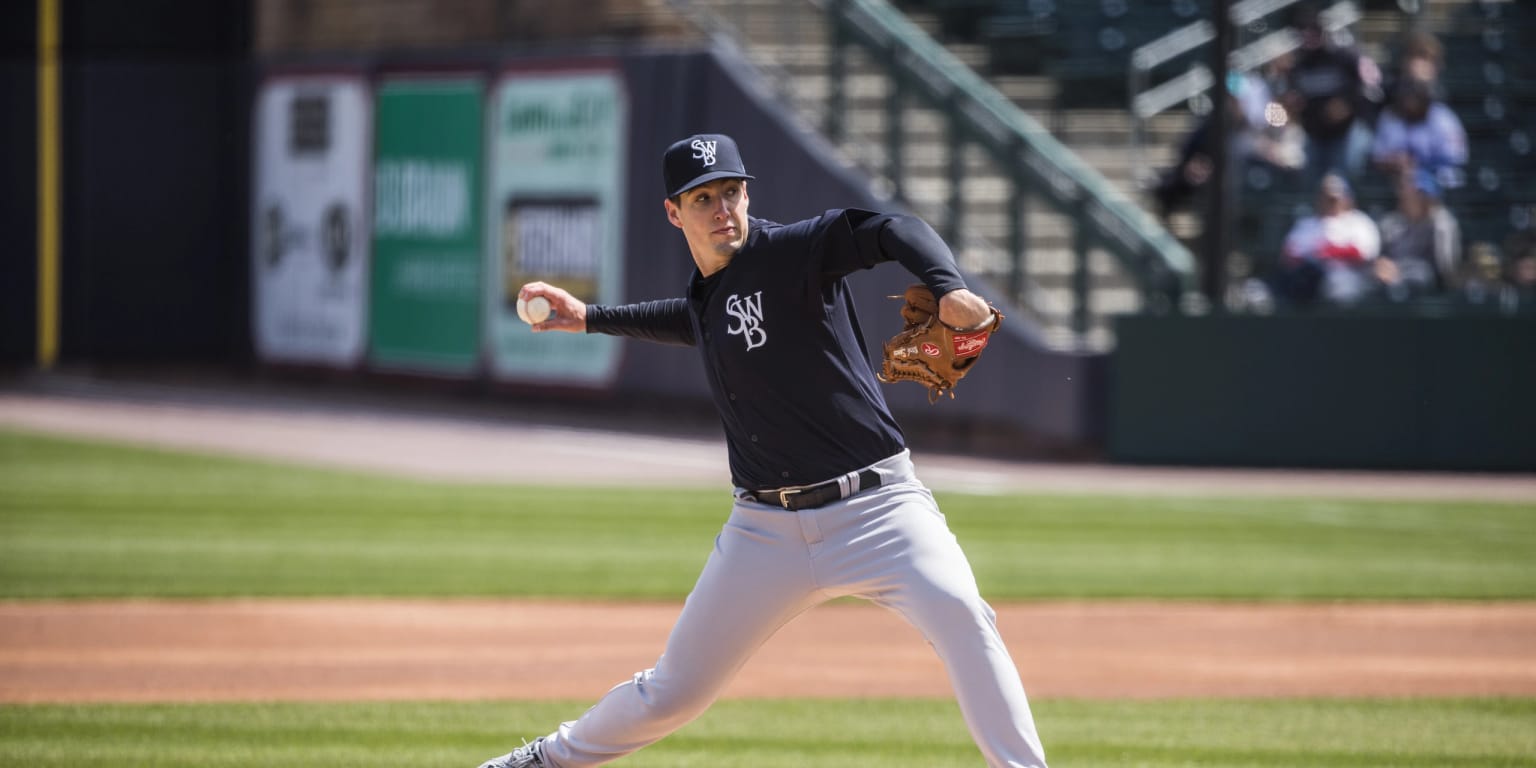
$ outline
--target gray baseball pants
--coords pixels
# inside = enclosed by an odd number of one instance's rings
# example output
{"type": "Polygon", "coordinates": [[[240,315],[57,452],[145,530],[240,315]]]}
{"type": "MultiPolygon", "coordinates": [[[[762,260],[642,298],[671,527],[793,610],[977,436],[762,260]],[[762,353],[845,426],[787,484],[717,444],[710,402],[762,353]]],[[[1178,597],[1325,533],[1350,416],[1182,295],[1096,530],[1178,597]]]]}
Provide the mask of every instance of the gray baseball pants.
{"type": "Polygon", "coordinates": [[[612,689],[578,720],[563,724],[542,743],[545,760],[555,768],[585,768],[608,763],[654,743],[702,714],[749,658],[784,624],[817,604],[846,595],[864,598],[900,614],[926,637],[945,665],[967,726],[990,768],[1044,768],[1046,763],[1022,683],[995,624],[995,613],[979,594],[971,567],[928,489],[916,479],[908,451],[872,465],[882,478],[881,486],[817,508],[792,511],[751,500],[738,488],[736,503],[656,665],[612,689]]]}

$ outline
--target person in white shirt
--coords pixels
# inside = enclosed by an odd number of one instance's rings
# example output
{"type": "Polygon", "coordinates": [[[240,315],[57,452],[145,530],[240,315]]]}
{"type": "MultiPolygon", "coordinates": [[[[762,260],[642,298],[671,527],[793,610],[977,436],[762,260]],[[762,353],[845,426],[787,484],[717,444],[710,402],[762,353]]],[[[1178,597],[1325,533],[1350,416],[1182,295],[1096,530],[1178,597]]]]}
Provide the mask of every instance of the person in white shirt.
{"type": "Polygon", "coordinates": [[[1354,304],[1369,296],[1378,285],[1371,264],[1380,254],[1380,234],[1376,224],[1368,215],[1355,208],[1352,188],[1340,175],[1329,173],[1322,178],[1315,204],[1317,214],[1300,219],[1293,225],[1284,242],[1281,261],[1283,294],[1299,303],[1309,303],[1319,298],[1333,304],[1354,304]]]}

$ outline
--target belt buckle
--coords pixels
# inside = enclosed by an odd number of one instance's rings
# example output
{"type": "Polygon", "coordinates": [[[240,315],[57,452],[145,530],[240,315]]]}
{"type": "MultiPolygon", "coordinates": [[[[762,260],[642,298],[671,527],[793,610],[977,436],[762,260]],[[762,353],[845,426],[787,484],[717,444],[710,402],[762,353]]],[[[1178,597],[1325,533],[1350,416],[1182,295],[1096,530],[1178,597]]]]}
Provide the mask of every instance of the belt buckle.
{"type": "Polygon", "coordinates": [[[780,505],[786,509],[791,509],[789,499],[793,496],[802,493],[804,489],[798,488],[788,488],[777,491],[780,505]]]}

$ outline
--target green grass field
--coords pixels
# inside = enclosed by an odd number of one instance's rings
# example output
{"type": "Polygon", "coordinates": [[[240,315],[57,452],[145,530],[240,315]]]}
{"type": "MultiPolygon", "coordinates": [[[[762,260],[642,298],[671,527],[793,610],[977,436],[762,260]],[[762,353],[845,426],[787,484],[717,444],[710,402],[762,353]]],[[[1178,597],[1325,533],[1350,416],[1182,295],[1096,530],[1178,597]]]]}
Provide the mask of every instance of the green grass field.
{"type": "MultiPolygon", "coordinates": [[[[724,489],[654,494],[615,490],[460,486],[196,456],[0,431],[0,599],[324,595],[449,596],[473,595],[680,599],[687,591],[725,514],[728,501],[724,489]]],[[[1083,496],[941,496],[940,500],[990,599],[1114,598],[1528,600],[1536,595],[1536,504],[1083,496]]],[[[0,706],[0,766],[416,766],[470,766],[579,713],[589,702],[0,706]]],[[[1054,766],[1536,766],[1536,700],[1034,701],[1054,766]]],[[[906,766],[940,768],[981,764],[951,701],[915,699],[888,701],[726,701],[666,741],[621,763],[627,766],[708,766],[715,768],[906,766]]]]}
{"type": "MultiPolygon", "coordinates": [[[[680,599],[687,594],[729,509],[727,491],[527,488],[439,484],[80,442],[0,432],[0,598],[171,596],[443,595],[539,596],[680,599]]],[[[970,496],[941,493],[940,502],[989,599],[1083,598],[1378,599],[1536,599],[1536,504],[1084,496],[970,496]]]]}
{"type": "MultiPolygon", "coordinates": [[[[573,715],[591,702],[424,703],[35,706],[0,708],[0,765],[52,768],[98,765],[117,768],[468,768],[519,743],[509,733],[527,733],[573,715]]],[[[1364,766],[1447,768],[1536,766],[1536,702],[1455,700],[1193,701],[1095,702],[1048,700],[1033,705],[1053,766],[1074,768],[1220,766],[1235,768],[1360,768],[1364,766]]],[[[631,768],[888,768],[973,768],[981,764],[953,702],[922,700],[724,701],[674,735],[618,764],[631,768]]]]}

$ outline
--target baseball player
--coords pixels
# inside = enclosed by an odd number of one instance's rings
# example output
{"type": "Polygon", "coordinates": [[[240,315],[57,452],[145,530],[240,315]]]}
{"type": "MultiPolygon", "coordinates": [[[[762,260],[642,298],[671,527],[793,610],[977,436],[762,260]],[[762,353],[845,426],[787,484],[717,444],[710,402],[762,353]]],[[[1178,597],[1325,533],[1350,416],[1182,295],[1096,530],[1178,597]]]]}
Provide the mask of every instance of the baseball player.
{"type": "Polygon", "coordinates": [[[731,512],[655,666],[614,687],[580,718],[485,764],[481,768],[585,768],[617,760],[659,740],[702,714],[751,655],[785,623],[817,604],[843,596],[862,597],[896,612],[922,632],[945,664],[968,728],[990,767],[1047,766],[1024,689],[967,560],[928,489],[917,478],[901,431],[887,407],[866,353],[845,276],[895,260],[937,295],[939,320],[955,329],[977,329],[995,321],[988,302],[965,288],[948,247],[928,225],[911,216],[844,209],[785,226],[749,216],[748,173],[732,138],[708,133],[685,138],[666,149],[663,160],[666,217],[682,232],[696,265],[683,297],[616,306],[586,305],[558,287],[538,282],[521,286],[521,298],[546,297],[555,314],[532,329],[611,334],[699,348],[727,441],[735,497],[731,512]]]}

